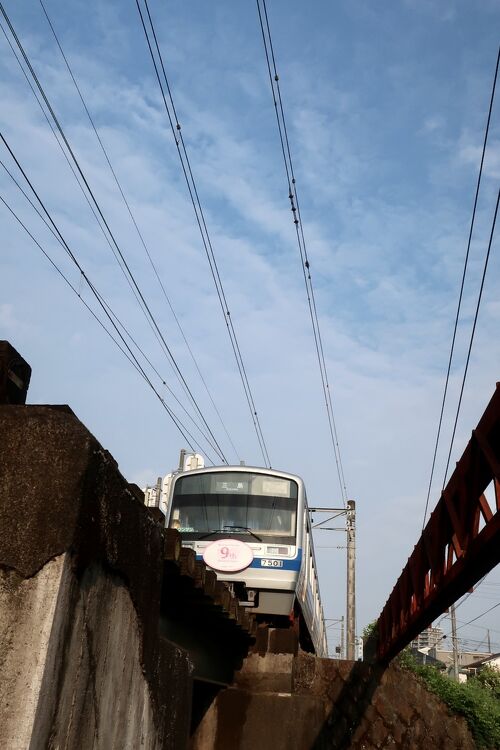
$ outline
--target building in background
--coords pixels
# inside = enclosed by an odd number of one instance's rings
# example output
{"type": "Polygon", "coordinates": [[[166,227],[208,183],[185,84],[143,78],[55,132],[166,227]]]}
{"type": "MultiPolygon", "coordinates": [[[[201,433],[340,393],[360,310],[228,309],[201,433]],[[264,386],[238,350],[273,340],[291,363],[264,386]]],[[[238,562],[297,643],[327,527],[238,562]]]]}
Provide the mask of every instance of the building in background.
{"type": "Polygon", "coordinates": [[[441,628],[431,626],[422,631],[410,644],[410,648],[418,650],[421,649],[434,649],[439,645],[445,636],[441,628]]]}

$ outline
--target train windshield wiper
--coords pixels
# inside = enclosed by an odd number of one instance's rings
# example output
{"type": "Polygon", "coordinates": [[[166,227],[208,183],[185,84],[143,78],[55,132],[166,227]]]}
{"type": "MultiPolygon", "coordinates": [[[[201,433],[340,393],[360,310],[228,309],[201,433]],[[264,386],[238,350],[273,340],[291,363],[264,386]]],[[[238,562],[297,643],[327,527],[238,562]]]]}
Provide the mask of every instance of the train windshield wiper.
{"type": "Polygon", "coordinates": [[[250,528],[242,526],[234,525],[224,525],[224,530],[228,529],[232,529],[244,531],[250,534],[251,535],[260,542],[262,541],[261,537],[260,537],[253,532],[250,528]]]}
{"type": "Polygon", "coordinates": [[[238,531],[244,531],[252,536],[260,542],[263,540],[250,529],[251,528],[241,526],[233,525],[224,525],[223,529],[217,529],[211,530],[198,538],[200,540],[204,539],[215,534],[223,534],[226,530],[231,529],[238,531]]]}
{"type": "Polygon", "coordinates": [[[214,529],[216,530],[211,530],[197,538],[199,539],[197,540],[201,540],[206,538],[212,535],[217,534],[224,533],[224,529],[214,529]]]}

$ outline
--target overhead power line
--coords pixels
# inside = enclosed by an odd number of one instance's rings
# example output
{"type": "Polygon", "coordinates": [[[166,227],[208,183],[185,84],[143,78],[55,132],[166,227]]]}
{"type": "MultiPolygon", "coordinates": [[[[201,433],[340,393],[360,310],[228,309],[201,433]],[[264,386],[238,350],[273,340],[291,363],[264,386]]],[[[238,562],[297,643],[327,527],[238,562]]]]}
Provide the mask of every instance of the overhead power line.
{"type": "Polygon", "coordinates": [[[499,606],[500,606],[500,602],[497,602],[497,603],[488,609],[472,619],[467,622],[462,624],[457,627],[457,630],[470,625],[487,614],[495,609],[499,606]]]}
{"type": "MultiPolygon", "coordinates": [[[[35,190],[30,183],[32,191],[54,229],[51,231],[63,245],[68,255],[80,273],[80,278],[84,280],[94,297],[108,319],[117,336],[121,340],[122,344],[115,337],[95,312],[81,296],[81,294],[44,249],[28,228],[4,198],[0,194],[0,200],[19,224],[41,251],[65,282],[79,298],[83,304],[152,390],[188,445],[194,450],[194,446],[206,453],[189,431],[168,405],[155,387],[119,329],[118,324],[126,330],[122,324],[93,284],[80,264],[35,190]]],[[[4,139],[0,132],[0,139],[4,139]]],[[[24,196],[29,199],[23,191],[24,196]]]]}
{"type": "Polygon", "coordinates": [[[448,455],[443,483],[443,490],[445,486],[457,426],[462,400],[468,369],[470,358],[476,327],[479,311],[485,280],[495,228],[500,196],[500,189],[497,194],[496,204],[493,218],[488,246],[484,264],[482,277],[478,297],[470,339],[458,403],[448,455]]]}
{"type": "MultiPolygon", "coordinates": [[[[80,165],[32,65],[6,12],[0,1],[0,10],[27,67],[74,165],[83,183],[93,205],[106,231],[104,233],[116,259],[122,271],[133,287],[136,298],[147,321],[158,339],[163,352],[171,364],[178,379],[190,402],[199,416],[210,436],[210,444],[221,460],[227,464],[227,460],[222,450],[187,383],[165,338],[120,248],[89,183],[80,165]]],[[[79,180],[78,185],[83,189],[79,180]]],[[[98,220],[99,225],[103,228],[98,220]]]]}
{"type": "Polygon", "coordinates": [[[150,31],[148,30],[144,13],[138,0],[136,0],[137,8],[163,101],[164,106],[175,143],[186,183],[214,283],[224,319],[254,428],[265,465],[270,467],[271,463],[247,373],[219,271],[213,246],[206,222],[201,202],[177,115],[154,24],[147,1],[143,0],[150,31]]]}
{"type": "MultiPolygon", "coordinates": [[[[492,87],[481,157],[469,232],[462,276],[452,338],[442,401],[429,481],[422,527],[423,530],[425,524],[435,468],[436,460],[442,425],[444,411],[453,357],[457,331],[469,258],[471,243],[475,221],[476,212],[485,156],[495,93],[500,59],[500,47],[499,47],[492,87]]],[[[448,467],[447,465],[443,487],[445,486],[448,467]]]]}
{"type": "Polygon", "coordinates": [[[103,142],[76,78],[45,6],[43,0],[39,0],[42,9],[60,52],[77,92],[100,147],[110,170],[146,255],[183,340],[215,412],[236,456],[238,456],[238,452],[231,437],[201,370],[167,292],[134,214],[113,166],[107,150],[103,142]]]}
{"type": "Polygon", "coordinates": [[[273,45],[266,4],[265,0],[256,0],[269,78],[273,99],[278,130],[288,187],[288,193],[296,234],[313,334],[328,422],[342,500],[345,508],[348,496],[335,418],[324,349],[311,274],[311,265],[308,255],[300,209],[296,178],[294,172],[290,146],[273,45]]]}
{"type": "MultiPolygon", "coordinates": [[[[183,411],[196,430],[198,430],[211,449],[213,449],[207,436],[200,427],[178,398],[175,393],[166,382],[161,374],[121,320],[114,312],[103,296],[99,293],[94,285],[92,285],[99,298],[122,331],[157,376],[162,384],[183,411]]],[[[67,246],[61,237],[54,229],[34,203],[12,173],[0,158],[0,165],[4,170],[62,248],[67,254],[67,246]]],[[[66,280],[64,275],[33,236],[10,206],[4,200],[3,202],[21,226],[25,230],[64,279],[66,280]]],[[[197,448],[209,456],[209,451],[202,449],[197,442],[197,448]]],[[[107,330],[98,317],[94,315],[106,332],[107,330]]],[[[2,135],[0,132],[0,138],[4,140],[2,135]]],[[[69,255],[72,261],[73,256],[69,255]]],[[[112,335],[108,333],[112,339],[112,335]]],[[[193,440],[195,439],[190,435],[193,440]]]]}

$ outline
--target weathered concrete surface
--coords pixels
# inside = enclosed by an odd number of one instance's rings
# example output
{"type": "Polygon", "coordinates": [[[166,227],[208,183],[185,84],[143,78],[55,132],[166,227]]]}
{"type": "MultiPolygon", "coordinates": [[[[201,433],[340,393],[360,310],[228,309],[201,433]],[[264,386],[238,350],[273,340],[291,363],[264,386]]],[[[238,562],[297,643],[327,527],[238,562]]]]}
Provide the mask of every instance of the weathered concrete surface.
{"type": "Polygon", "coordinates": [[[65,559],[64,555],[49,562],[34,578],[24,579],[14,570],[0,569],[0,630],[1,636],[0,659],[0,747],[20,749],[29,747],[45,669],[65,559]]]}
{"type": "Polygon", "coordinates": [[[229,688],[218,695],[197,730],[192,741],[191,750],[292,750],[300,750],[313,747],[318,727],[322,725],[326,717],[323,703],[314,698],[284,693],[253,693],[241,689],[229,688]]]}
{"type": "MultiPolygon", "coordinates": [[[[248,668],[242,670],[234,687],[220,693],[200,723],[191,743],[191,750],[256,750],[312,750],[373,750],[377,748],[400,748],[406,750],[475,750],[475,744],[464,720],[449,713],[445,705],[412,674],[394,665],[383,671],[362,663],[321,659],[301,653],[291,662],[291,692],[261,692],[259,684],[260,678],[267,682],[269,671],[265,665],[266,659],[276,659],[276,654],[263,657],[253,654],[248,668]],[[252,673],[254,682],[252,687],[249,678],[252,673]],[[259,659],[263,661],[259,666],[254,661],[259,659]]],[[[285,667],[282,660],[278,668],[285,667]]]]}
{"type": "Polygon", "coordinates": [[[151,518],[118,471],[114,461],[67,407],[13,406],[0,406],[0,715],[0,747],[36,750],[40,748],[181,748],[186,746],[190,720],[191,666],[186,653],[159,636],[158,629],[163,567],[164,530],[151,518]]]}
{"type": "Polygon", "coordinates": [[[365,663],[317,659],[302,653],[294,662],[292,677],[294,694],[327,701],[329,715],[319,730],[313,747],[317,750],[329,748],[351,748],[355,750],[392,747],[408,750],[427,750],[431,749],[454,750],[474,750],[476,746],[465,720],[450,713],[445,704],[436,696],[427,690],[424,684],[412,673],[392,663],[386,670],[365,663]]]}
{"type": "Polygon", "coordinates": [[[252,653],[245,660],[240,671],[235,676],[235,684],[241,689],[256,692],[269,692],[290,693],[292,689],[292,675],[293,655],[286,653],[270,653],[263,657],[256,653],[252,653]]]}

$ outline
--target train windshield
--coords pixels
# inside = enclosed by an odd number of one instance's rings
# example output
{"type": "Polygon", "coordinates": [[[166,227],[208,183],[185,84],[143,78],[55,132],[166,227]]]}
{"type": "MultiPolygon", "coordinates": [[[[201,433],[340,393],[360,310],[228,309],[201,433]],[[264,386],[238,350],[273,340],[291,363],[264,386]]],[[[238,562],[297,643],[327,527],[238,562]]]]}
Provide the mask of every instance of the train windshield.
{"type": "Polygon", "coordinates": [[[177,528],[185,538],[214,540],[230,534],[246,541],[280,542],[290,544],[295,544],[298,486],[295,481],[276,476],[243,472],[214,472],[181,477],[175,483],[169,527],[177,528]]]}

